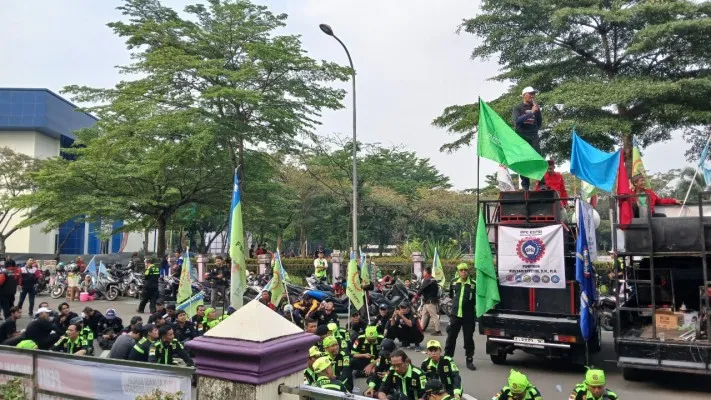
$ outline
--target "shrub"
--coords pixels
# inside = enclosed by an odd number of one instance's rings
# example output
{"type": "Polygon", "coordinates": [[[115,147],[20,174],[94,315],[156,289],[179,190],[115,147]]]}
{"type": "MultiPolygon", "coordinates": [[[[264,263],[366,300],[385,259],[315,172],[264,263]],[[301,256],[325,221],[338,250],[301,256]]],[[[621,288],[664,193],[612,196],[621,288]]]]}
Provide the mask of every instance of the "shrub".
{"type": "Polygon", "coordinates": [[[23,384],[21,379],[17,378],[14,378],[3,384],[0,384],[0,399],[7,400],[27,400],[29,399],[24,389],[23,384]]]}
{"type": "Polygon", "coordinates": [[[147,394],[137,396],[134,400],[182,400],[183,396],[183,392],[171,393],[162,392],[160,389],[154,389],[154,391],[147,394]]]}

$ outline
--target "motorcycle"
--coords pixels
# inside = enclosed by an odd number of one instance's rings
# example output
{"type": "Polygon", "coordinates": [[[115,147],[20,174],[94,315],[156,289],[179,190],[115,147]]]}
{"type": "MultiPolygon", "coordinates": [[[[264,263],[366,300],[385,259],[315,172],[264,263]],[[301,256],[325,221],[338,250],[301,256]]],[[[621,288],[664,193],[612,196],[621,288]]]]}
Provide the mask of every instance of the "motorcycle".
{"type": "Polygon", "coordinates": [[[50,289],[51,275],[49,271],[50,270],[43,270],[41,274],[41,276],[38,281],[35,285],[35,292],[37,295],[41,294],[50,289]]]}
{"type": "Polygon", "coordinates": [[[624,304],[630,296],[632,289],[626,284],[625,280],[621,279],[617,283],[618,288],[608,295],[600,296],[598,302],[599,320],[600,326],[603,330],[612,331],[613,329],[614,314],[617,309],[618,303],[624,304]]]}
{"type": "Polygon", "coordinates": [[[67,286],[67,273],[64,271],[58,271],[51,277],[50,290],[50,297],[54,299],[58,299],[62,297],[66,294],[67,286]]]}
{"type": "Polygon", "coordinates": [[[96,288],[97,292],[101,293],[108,301],[114,301],[119,297],[120,293],[119,284],[118,280],[109,274],[99,274],[97,279],[96,288]]]}

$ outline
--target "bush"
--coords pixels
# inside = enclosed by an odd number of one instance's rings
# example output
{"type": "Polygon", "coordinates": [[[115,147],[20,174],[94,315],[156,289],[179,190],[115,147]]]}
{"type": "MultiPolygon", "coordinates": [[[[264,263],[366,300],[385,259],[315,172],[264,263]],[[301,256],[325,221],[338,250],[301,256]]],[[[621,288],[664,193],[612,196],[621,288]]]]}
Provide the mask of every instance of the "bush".
{"type": "Polygon", "coordinates": [[[181,400],[183,397],[183,392],[171,393],[162,392],[160,389],[154,389],[154,391],[147,394],[137,396],[134,400],[181,400]]]}
{"type": "Polygon", "coordinates": [[[0,399],[5,400],[27,400],[29,399],[23,387],[22,380],[18,378],[14,378],[3,384],[0,384],[0,399]]]}

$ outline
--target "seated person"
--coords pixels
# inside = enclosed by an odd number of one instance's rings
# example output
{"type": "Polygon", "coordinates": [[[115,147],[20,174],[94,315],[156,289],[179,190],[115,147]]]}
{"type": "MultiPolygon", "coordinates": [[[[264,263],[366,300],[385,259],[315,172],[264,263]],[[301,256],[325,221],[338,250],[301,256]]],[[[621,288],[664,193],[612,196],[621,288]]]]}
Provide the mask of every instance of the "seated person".
{"type": "Polygon", "coordinates": [[[655,206],[660,205],[673,205],[682,204],[679,200],[671,198],[661,198],[652,190],[646,187],[646,180],[644,175],[640,174],[631,177],[634,193],[640,195],[646,194],[648,196],[641,196],[632,199],[634,216],[639,218],[640,214],[640,207],[644,207],[646,209],[649,202],[649,210],[652,217],[666,217],[666,215],[662,213],[655,213],[655,206]]]}
{"type": "Polygon", "coordinates": [[[424,337],[417,319],[410,308],[409,303],[403,302],[399,305],[399,309],[394,312],[389,322],[389,326],[386,337],[393,340],[398,339],[401,343],[402,347],[410,347],[418,351],[422,351],[420,344],[423,341],[424,337]]]}

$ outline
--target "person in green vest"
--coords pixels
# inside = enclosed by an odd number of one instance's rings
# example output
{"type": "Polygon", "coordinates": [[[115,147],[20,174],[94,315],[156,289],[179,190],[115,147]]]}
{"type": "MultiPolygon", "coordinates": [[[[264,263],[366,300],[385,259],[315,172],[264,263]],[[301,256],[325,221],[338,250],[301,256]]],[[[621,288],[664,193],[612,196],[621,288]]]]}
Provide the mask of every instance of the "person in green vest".
{"type": "Polygon", "coordinates": [[[312,346],[309,350],[309,356],[307,362],[307,367],[304,371],[304,383],[308,385],[312,385],[317,381],[317,376],[313,369],[313,365],[317,359],[326,356],[317,346],[312,346]]]}
{"type": "Polygon", "coordinates": [[[584,382],[578,384],[573,390],[569,398],[571,400],[618,400],[619,396],[614,392],[606,388],[606,380],[604,371],[597,369],[589,369],[586,373],[584,382]]]}
{"type": "MultiPolygon", "coordinates": [[[[453,400],[456,398],[450,395],[449,395],[444,385],[439,380],[435,379],[430,379],[425,386],[425,392],[427,400],[453,400]]],[[[456,397],[457,400],[461,397],[456,397]]]]}
{"type": "Polygon", "coordinates": [[[205,316],[203,322],[203,328],[205,332],[213,328],[221,322],[222,322],[223,318],[218,318],[216,312],[215,308],[208,308],[205,312],[205,316]]]}
{"type": "Polygon", "coordinates": [[[22,349],[29,349],[34,350],[39,349],[37,345],[34,341],[29,339],[25,339],[18,343],[16,347],[22,349]]]}
{"type": "Polygon", "coordinates": [[[332,367],[332,361],[327,355],[326,357],[322,357],[316,360],[313,365],[313,369],[317,376],[316,382],[312,386],[319,388],[333,390],[345,393],[348,393],[346,387],[339,381],[335,377],[332,367]]]}
{"type": "Polygon", "coordinates": [[[465,263],[460,263],[457,267],[458,278],[451,283],[449,291],[452,302],[452,306],[450,316],[450,322],[445,347],[445,355],[449,357],[453,357],[457,339],[461,329],[463,331],[466,362],[466,367],[471,370],[476,370],[473,361],[475,346],[473,338],[475,321],[476,282],[469,275],[469,266],[465,263]]]}
{"type": "Polygon", "coordinates": [[[502,388],[502,390],[493,397],[492,400],[543,400],[540,391],[533,385],[529,381],[526,375],[512,369],[508,378],[508,385],[502,388]]]}
{"type": "Polygon", "coordinates": [[[315,278],[321,280],[326,281],[327,275],[328,261],[324,257],[324,253],[319,251],[318,256],[314,261],[314,266],[315,270],[314,274],[315,278]]]}

